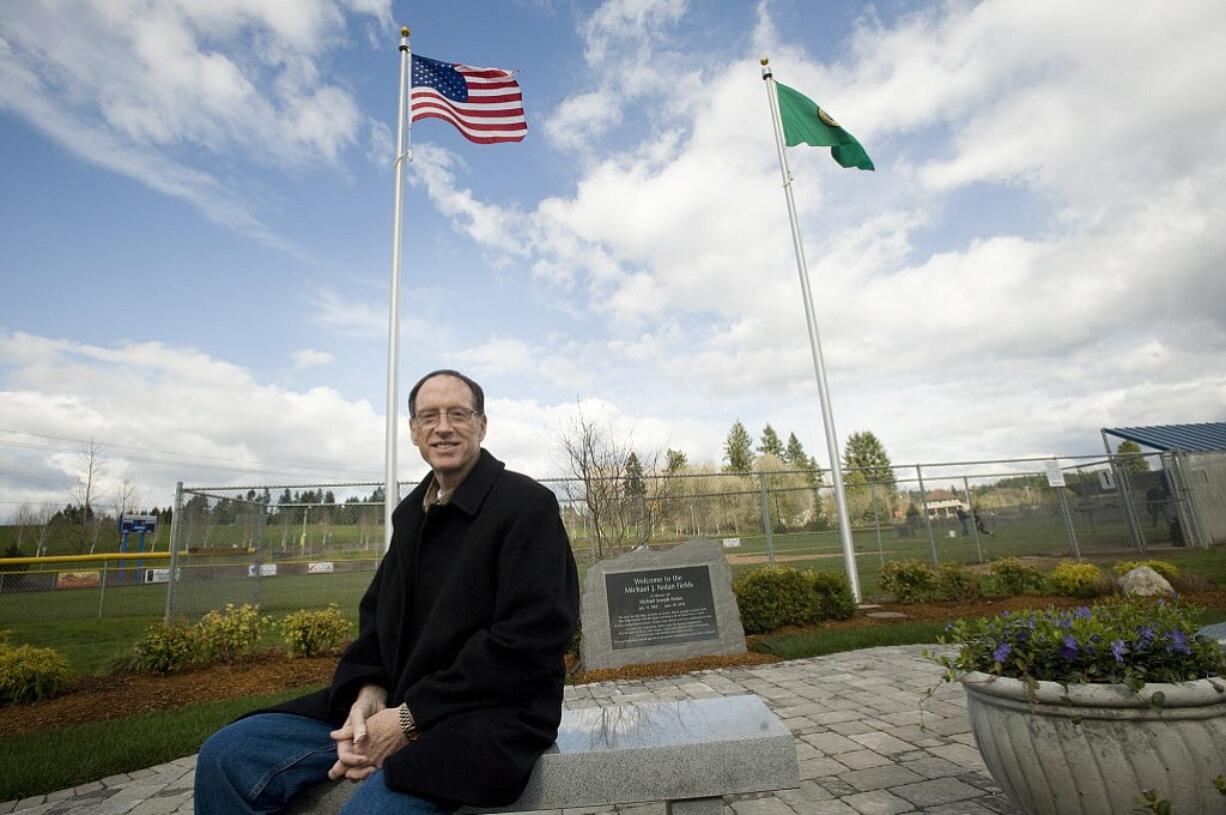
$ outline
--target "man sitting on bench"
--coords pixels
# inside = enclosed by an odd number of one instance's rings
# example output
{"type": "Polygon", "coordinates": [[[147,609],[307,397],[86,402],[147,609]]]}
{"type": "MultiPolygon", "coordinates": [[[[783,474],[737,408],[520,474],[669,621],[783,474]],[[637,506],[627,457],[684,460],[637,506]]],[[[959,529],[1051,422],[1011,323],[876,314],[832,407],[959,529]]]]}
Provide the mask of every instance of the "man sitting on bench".
{"type": "Polygon", "coordinates": [[[578,589],[575,565],[554,493],[527,477],[508,470],[480,446],[487,429],[482,388],[455,370],[427,373],[409,393],[411,437],[432,471],[394,511],[392,544],[359,605],[359,635],[342,655],[330,688],[230,723],[207,741],[198,755],[194,801],[197,815],[237,815],[283,811],[297,793],[332,778],[361,782],[342,813],[438,815],[465,805],[500,806],[517,800],[538,757],[556,740],[564,682],[563,658],[578,620],[578,589]]]}

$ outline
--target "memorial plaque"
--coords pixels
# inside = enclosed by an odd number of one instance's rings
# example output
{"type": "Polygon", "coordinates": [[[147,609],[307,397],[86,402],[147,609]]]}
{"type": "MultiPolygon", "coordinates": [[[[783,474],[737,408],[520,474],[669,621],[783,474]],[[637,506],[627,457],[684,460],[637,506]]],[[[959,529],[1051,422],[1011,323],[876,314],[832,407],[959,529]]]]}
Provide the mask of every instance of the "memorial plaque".
{"type": "Polygon", "coordinates": [[[605,575],[609,622],[612,648],[619,650],[628,648],[715,639],[719,638],[711,586],[710,570],[706,565],[605,575]]]}
{"type": "Polygon", "coordinates": [[[744,653],[744,634],[731,585],[731,573],[719,541],[699,540],[660,551],[640,550],[594,565],[586,575],[582,606],[582,653],[584,666],[589,669],[615,668],[625,665],[686,659],[694,656],[744,653]]]}

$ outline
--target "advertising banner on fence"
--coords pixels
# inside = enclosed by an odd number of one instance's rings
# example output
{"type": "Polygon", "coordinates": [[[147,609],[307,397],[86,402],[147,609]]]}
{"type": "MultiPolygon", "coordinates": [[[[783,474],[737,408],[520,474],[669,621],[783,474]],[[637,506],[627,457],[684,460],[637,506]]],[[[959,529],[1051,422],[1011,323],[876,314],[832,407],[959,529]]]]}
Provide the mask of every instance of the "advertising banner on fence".
{"type": "Polygon", "coordinates": [[[56,589],[97,588],[100,584],[100,570],[85,570],[83,571],[69,571],[61,572],[57,575],[56,584],[56,589]]]}
{"type": "MultiPolygon", "coordinates": [[[[258,568],[260,577],[269,577],[277,575],[277,564],[260,564],[258,568]]],[[[255,577],[257,568],[255,564],[248,565],[248,577],[255,577]]]]}
{"type": "Polygon", "coordinates": [[[334,562],[308,562],[308,574],[330,574],[334,572],[334,562]]]}
{"type": "Polygon", "coordinates": [[[732,548],[739,548],[741,545],[741,539],[738,537],[734,537],[730,538],[723,538],[722,541],[723,548],[727,549],[732,548]]]}
{"type": "MultiPolygon", "coordinates": [[[[147,584],[157,584],[169,582],[170,569],[166,568],[145,569],[145,578],[144,582],[147,584]]],[[[181,577],[182,569],[176,569],[176,577],[181,577]]]]}

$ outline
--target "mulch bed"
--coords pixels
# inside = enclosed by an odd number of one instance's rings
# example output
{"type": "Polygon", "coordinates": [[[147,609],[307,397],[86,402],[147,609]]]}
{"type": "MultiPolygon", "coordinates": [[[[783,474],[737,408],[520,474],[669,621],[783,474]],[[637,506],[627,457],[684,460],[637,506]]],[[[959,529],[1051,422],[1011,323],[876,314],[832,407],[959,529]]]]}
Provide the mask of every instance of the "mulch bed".
{"type": "MultiPolygon", "coordinates": [[[[7,736],[87,722],[175,708],[190,704],[274,692],[313,684],[322,685],[330,681],[335,665],[335,657],[290,660],[279,654],[265,654],[241,664],[219,665],[165,677],[144,675],[92,676],[78,678],[64,695],[36,703],[0,707],[0,734],[7,736]]],[[[858,610],[851,619],[825,622],[806,628],[785,628],[771,635],[883,626],[912,621],[944,621],[965,617],[991,616],[1001,611],[1049,607],[1070,608],[1090,602],[1071,598],[1022,596],[995,600],[917,604],[883,604],[876,608],[858,610]],[[874,611],[901,612],[905,618],[882,619],[865,616],[874,611]]],[[[584,683],[675,676],[700,670],[778,662],[778,657],[752,652],[724,657],[699,657],[685,660],[583,672],[570,663],[571,682],[584,683]]],[[[1192,605],[1226,607],[1226,592],[1207,592],[1184,596],[1192,605]]],[[[750,636],[749,644],[760,638],[750,636]]]]}

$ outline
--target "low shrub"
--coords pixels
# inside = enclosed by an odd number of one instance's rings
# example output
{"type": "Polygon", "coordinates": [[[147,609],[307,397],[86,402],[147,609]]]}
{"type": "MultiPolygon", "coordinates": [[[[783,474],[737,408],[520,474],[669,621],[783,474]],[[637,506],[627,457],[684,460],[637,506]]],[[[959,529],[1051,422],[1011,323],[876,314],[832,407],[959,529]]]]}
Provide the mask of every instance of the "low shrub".
{"type": "Polygon", "coordinates": [[[116,667],[144,673],[168,674],[182,670],[202,660],[203,650],[198,628],[183,621],[177,621],[168,625],[160,623],[150,627],[134,645],[128,658],[123,661],[116,667]]]}
{"type": "Polygon", "coordinates": [[[1047,574],[1048,587],[1053,594],[1065,596],[1087,598],[1096,596],[1104,589],[1101,580],[1103,575],[1096,565],[1085,563],[1080,564],[1069,561],[1063,561],[1054,569],[1047,574]]]}
{"type": "Polygon", "coordinates": [[[203,616],[197,625],[202,658],[209,662],[233,662],[250,654],[258,644],[262,629],[271,622],[269,618],[260,615],[257,607],[247,603],[237,608],[232,604],[226,604],[225,608],[212,610],[203,616]]]}
{"type": "Polygon", "coordinates": [[[816,615],[814,622],[827,619],[847,619],[854,615],[855,609],[855,601],[846,575],[829,571],[805,571],[805,575],[810,584],[815,599],[816,615]]]}
{"type": "Polygon", "coordinates": [[[1152,569],[1168,581],[1172,581],[1179,577],[1180,571],[1176,565],[1167,561],[1152,559],[1137,561],[1122,561],[1114,564],[1113,569],[1116,576],[1122,577],[1134,568],[1145,566],[1152,569]]]}
{"type": "Polygon", "coordinates": [[[879,583],[882,590],[894,594],[898,601],[904,603],[914,603],[927,601],[935,598],[937,587],[937,572],[928,564],[920,560],[911,559],[887,562],[881,569],[879,583]]]}
{"type": "Polygon", "coordinates": [[[336,604],[330,604],[325,610],[302,610],[286,615],[280,622],[279,627],[291,657],[311,657],[338,652],[352,631],[352,624],[344,616],[336,604]]]}
{"type": "Polygon", "coordinates": [[[743,574],[734,580],[733,587],[744,631],[751,634],[762,633],[780,628],[786,625],[805,624],[812,615],[813,595],[810,584],[799,570],[786,567],[771,567],[756,570],[743,574]]]}
{"type": "Polygon", "coordinates": [[[1007,596],[1012,596],[1024,594],[1030,591],[1041,591],[1044,585],[1044,578],[1039,569],[1025,564],[1016,557],[1006,557],[993,562],[990,568],[990,573],[997,587],[1007,596]]]}
{"type": "Polygon", "coordinates": [[[946,563],[941,565],[936,569],[934,597],[938,600],[951,600],[974,599],[981,595],[979,578],[963,565],[956,563],[946,563]]]}
{"type": "Polygon", "coordinates": [[[58,694],[66,684],[70,675],[70,669],[67,659],[55,649],[25,645],[12,646],[9,641],[11,632],[3,631],[0,635],[0,705],[38,701],[58,694]]]}
{"type": "Polygon", "coordinates": [[[732,583],[745,632],[752,634],[768,632],[789,625],[808,625],[827,619],[847,619],[854,613],[855,604],[847,578],[835,572],[813,571],[801,571],[786,567],[760,569],[741,575],[732,583]]]}

